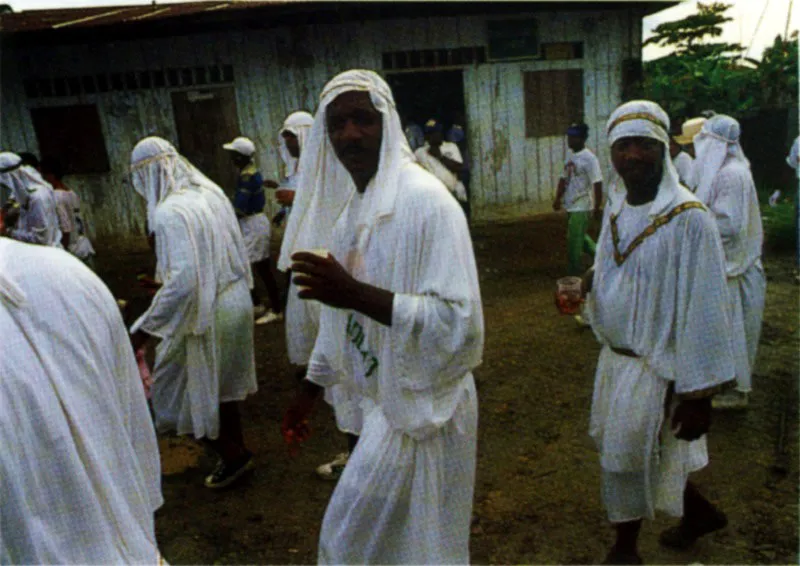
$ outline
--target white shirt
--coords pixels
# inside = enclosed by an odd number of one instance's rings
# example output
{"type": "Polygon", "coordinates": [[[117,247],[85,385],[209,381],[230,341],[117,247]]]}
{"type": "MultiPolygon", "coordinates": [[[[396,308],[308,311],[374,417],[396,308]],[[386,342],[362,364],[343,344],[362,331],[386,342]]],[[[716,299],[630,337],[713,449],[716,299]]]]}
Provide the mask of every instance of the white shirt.
{"type": "Polygon", "coordinates": [[[690,155],[683,151],[680,151],[672,160],[673,163],[678,173],[680,182],[688,188],[691,188],[689,184],[691,181],[691,177],[694,161],[690,155]]]}
{"type": "Polygon", "coordinates": [[[593,185],[603,180],[601,169],[598,159],[587,147],[582,150],[573,154],[566,160],[562,177],[566,184],[566,190],[564,196],[564,207],[567,212],[593,211],[594,200],[593,193],[593,185]]]}

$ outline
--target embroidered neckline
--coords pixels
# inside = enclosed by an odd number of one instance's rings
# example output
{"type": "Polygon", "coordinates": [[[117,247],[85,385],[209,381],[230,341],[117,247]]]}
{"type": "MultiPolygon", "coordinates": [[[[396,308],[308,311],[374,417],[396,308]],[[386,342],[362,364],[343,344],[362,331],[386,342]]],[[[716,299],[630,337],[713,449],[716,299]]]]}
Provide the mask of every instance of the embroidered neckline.
{"type": "Polygon", "coordinates": [[[619,213],[610,215],[610,225],[612,238],[612,242],[614,247],[614,258],[617,266],[621,266],[626,260],[646,239],[655,234],[658,229],[667,224],[678,215],[690,209],[705,209],[704,205],[698,202],[690,201],[677,206],[665,214],[657,217],[632,241],[624,252],[620,252],[619,246],[620,242],[617,221],[619,213]]]}

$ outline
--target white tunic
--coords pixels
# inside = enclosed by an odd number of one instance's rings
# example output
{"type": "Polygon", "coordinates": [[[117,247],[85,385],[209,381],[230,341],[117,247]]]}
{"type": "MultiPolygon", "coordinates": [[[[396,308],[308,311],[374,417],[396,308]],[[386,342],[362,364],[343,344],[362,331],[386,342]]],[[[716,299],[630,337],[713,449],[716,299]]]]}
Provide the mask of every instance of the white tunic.
{"type": "Polygon", "coordinates": [[[242,240],[234,224],[232,207],[213,192],[177,190],[156,207],[152,229],[156,236],[157,273],[163,284],[148,310],[134,325],[131,332],[142,330],[162,340],[156,350],[156,361],[154,369],[153,400],[158,430],[177,430],[178,434],[192,434],[196,437],[217,438],[219,429],[218,408],[221,402],[240,401],[257,390],[254,358],[252,308],[248,285],[248,267],[234,245],[242,240]],[[220,205],[230,209],[229,214],[221,214],[220,205]]]}
{"type": "Polygon", "coordinates": [[[679,179],[684,186],[689,187],[691,182],[691,177],[693,169],[693,160],[691,156],[684,151],[680,151],[672,160],[674,166],[678,173],[679,179]]]}
{"type": "Polygon", "coordinates": [[[11,237],[19,241],[61,248],[61,233],[59,226],[54,190],[48,185],[43,184],[35,187],[29,194],[28,200],[22,207],[16,228],[11,231],[11,237]]]}
{"type": "Polygon", "coordinates": [[[480,363],[483,345],[483,320],[475,260],[463,212],[435,178],[411,162],[400,169],[395,202],[378,204],[381,187],[372,183],[363,196],[355,194],[350,205],[362,208],[344,212],[336,224],[331,252],[356,279],[395,292],[392,323],[389,328],[357,312],[322,307],[320,330],[309,368],[309,379],[325,387],[341,382],[357,389],[363,399],[364,423],[360,441],[336,487],[322,524],[319,563],[357,563],[455,564],[469,562],[469,531],[474,483],[477,427],[477,399],[471,370],[480,363]],[[376,219],[370,213],[382,208],[376,219]]]}
{"type": "Polygon", "coordinates": [[[601,465],[606,474],[635,474],[646,488],[641,498],[644,508],[630,502],[624,489],[606,499],[610,520],[620,522],[652,515],[657,507],[679,516],[682,512],[682,493],[688,473],[704,465],[707,460],[705,437],[691,443],[675,440],[668,428],[663,430],[665,400],[670,382],[678,395],[709,389],[734,379],[722,246],[710,214],[701,207],[689,190],[677,188],[661,191],[653,203],[633,208],[617,197],[610,205],[598,243],[595,265],[594,288],[586,304],[597,337],[605,347],[598,362],[592,408],[590,432],[601,453],[601,465]],[[632,243],[658,218],[663,218],[682,205],[687,209],[673,217],[628,253],[632,243]],[[612,352],[611,347],[634,351],[639,358],[626,357],[612,352]],[[618,242],[615,247],[611,218],[616,216],[618,242]]]}
{"type": "MultiPolygon", "coordinates": [[[[459,201],[464,202],[467,200],[466,189],[456,174],[451,171],[437,158],[430,154],[430,144],[426,144],[415,151],[415,156],[421,166],[431,173],[442,182],[445,186],[459,201]]],[[[441,144],[440,149],[441,155],[454,161],[459,163],[463,163],[463,158],[457,144],[445,141],[441,144]]]]}
{"type": "Polygon", "coordinates": [[[567,212],[581,212],[592,211],[594,204],[594,198],[593,185],[603,181],[601,168],[597,158],[591,150],[586,148],[573,154],[566,160],[562,177],[566,184],[564,196],[564,207],[567,212]]]}
{"type": "Polygon", "coordinates": [[[259,213],[245,217],[239,219],[239,224],[250,263],[256,263],[264,260],[270,258],[270,244],[271,230],[270,223],[265,213],[259,213]]]}
{"type": "Polygon", "coordinates": [[[726,269],[729,293],[729,314],[731,318],[733,334],[733,350],[736,361],[737,389],[746,392],[751,390],[752,375],[761,329],[766,293],[766,280],[761,261],[763,241],[763,229],[756,189],[748,166],[741,161],[730,160],[725,161],[713,180],[708,191],[697,195],[709,208],[713,214],[721,237],[726,259],[726,269]]]}
{"type": "Polygon", "coordinates": [[[131,346],[116,302],[101,281],[76,259],[63,252],[0,238],[0,447],[0,563],[41,564],[157,564],[158,560],[153,513],[162,503],[158,447],[131,346]],[[25,294],[24,300],[15,305],[13,287],[25,294]]]}

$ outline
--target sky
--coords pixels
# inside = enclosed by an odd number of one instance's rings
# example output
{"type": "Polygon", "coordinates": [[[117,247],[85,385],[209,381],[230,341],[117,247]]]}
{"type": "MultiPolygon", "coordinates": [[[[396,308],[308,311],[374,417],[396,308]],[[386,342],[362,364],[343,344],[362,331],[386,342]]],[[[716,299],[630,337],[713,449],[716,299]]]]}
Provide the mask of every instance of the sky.
{"type": "MultiPolygon", "coordinates": [[[[772,44],[776,35],[783,34],[786,26],[789,7],[793,2],[790,24],[790,31],[800,29],[800,0],[724,0],[733,6],[728,13],[735,20],[725,25],[722,40],[729,42],[742,44],[749,48],[747,56],[759,59],[765,47],[772,44]]],[[[153,0],[0,0],[0,3],[10,4],[15,11],[39,9],[98,6],[135,5],[150,5],[153,0]]],[[[660,23],[679,19],[696,11],[697,0],[687,0],[680,5],[650,16],[644,20],[644,37],[648,37],[650,30],[660,23]]],[[[664,50],[649,45],[644,52],[645,61],[666,54],[664,50]]],[[[158,4],[172,3],[180,0],[157,0],[158,4]]]]}

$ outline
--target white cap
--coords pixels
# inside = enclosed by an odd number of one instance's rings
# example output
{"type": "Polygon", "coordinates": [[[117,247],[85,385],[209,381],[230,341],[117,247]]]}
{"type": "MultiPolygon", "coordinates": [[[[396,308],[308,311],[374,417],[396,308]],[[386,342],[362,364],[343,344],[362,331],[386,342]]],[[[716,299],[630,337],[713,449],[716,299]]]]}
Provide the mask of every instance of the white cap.
{"type": "Polygon", "coordinates": [[[237,137],[231,142],[223,145],[223,148],[227,150],[236,152],[247,157],[252,157],[256,150],[254,143],[249,139],[245,137],[237,137]]]}

